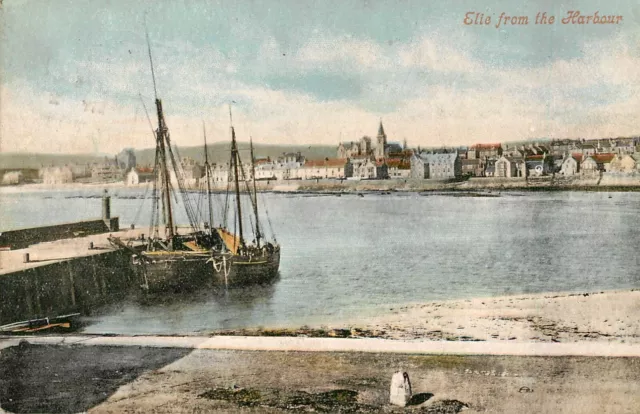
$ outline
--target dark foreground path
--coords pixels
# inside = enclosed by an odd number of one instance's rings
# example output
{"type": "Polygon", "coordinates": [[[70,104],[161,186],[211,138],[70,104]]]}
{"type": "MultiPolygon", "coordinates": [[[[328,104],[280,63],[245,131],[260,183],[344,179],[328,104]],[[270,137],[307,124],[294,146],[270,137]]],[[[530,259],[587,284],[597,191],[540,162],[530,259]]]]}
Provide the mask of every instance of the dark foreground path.
{"type": "Polygon", "coordinates": [[[635,413],[640,406],[640,358],[410,355],[348,352],[302,352],[197,350],[138,346],[24,345],[2,349],[0,355],[0,407],[9,412],[80,412],[109,413],[132,412],[146,413],[205,412],[406,412],[456,413],[463,409],[469,412],[530,413],[635,413]],[[387,404],[390,377],[399,369],[409,372],[415,395],[413,405],[404,410],[387,404]]]}
{"type": "Polygon", "coordinates": [[[189,350],[175,348],[169,349],[131,347],[129,348],[31,345],[22,342],[20,345],[0,350],[0,407],[6,411],[18,413],[74,413],[83,412],[104,401],[121,386],[134,380],[142,374],[162,367],[188,354],[189,350]]]}

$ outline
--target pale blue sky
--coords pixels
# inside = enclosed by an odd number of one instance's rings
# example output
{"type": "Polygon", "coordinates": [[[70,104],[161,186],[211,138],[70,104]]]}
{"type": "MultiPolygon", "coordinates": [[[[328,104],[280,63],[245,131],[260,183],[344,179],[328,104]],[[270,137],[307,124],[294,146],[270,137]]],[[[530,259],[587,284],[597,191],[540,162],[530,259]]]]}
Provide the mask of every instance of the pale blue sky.
{"type": "Polygon", "coordinates": [[[122,146],[150,147],[152,142],[138,93],[150,108],[153,93],[144,36],[145,15],[152,43],[159,91],[175,141],[186,146],[200,143],[202,118],[217,140],[226,139],[228,124],[225,105],[233,100],[239,132],[260,142],[330,144],[377,132],[377,119],[382,118],[391,139],[422,146],[515,140],[533,137],[580,137],[640,134],[639,120],[640,9],[636,1],[527,2],[524,6],[512,1],[254,1],[131,1],[6,0],[2,14],[2,151],[34,149],[56,152],[114,152],[122,146]],[[537,26],[532,22],[539,10],[562,19],[569,10],[624,16],[620,25],[562,25],[537,26]],[[501,12],[530,17],[529,25],[494,27],[501,12]],[[486,14],[494,20],[490,26],[465,26],[462,21],[469,10],[486,14]]]}

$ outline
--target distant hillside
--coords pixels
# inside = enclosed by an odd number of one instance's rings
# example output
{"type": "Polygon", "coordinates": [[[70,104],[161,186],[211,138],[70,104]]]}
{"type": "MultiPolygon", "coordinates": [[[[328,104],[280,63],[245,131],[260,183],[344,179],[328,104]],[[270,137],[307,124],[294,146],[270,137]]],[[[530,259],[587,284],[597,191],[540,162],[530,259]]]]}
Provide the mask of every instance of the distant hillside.
{"type": "MultiPolygon", "coordinates": [[[[9,153],[0,153],[0,169],[20,169],[39,168],[43,166],[54,166],[74,163],[81,164],[104,161],[105,155],[73,154],[9,153]]],[[[300,152],[309,159],[332,158],[336,156],[337,146],[325,145],[273,145],[255,144],[254,149],[255,156],[259,158],[264,157],[276,158],[286,152],[300,152]]],[[[208,150],[211,163],[228,162],[230,143],[215,143],[210,145],[208,150]]],[[[202,163],[204,159],[204,152],[201,146],[195,147],[178,147],[178,154],[183,157],[190,157],[202,163]]],[[[155,149],[150,149],[135,150],[137,165],[152,165],[154,161],[155,149]]],[[[239,144],[241,159],[249,161],[249,143],[240,142],[239,144]]],[[[113,158],[116,154],[110,154],[108,158],[113,158]]]]}
{"type": "Polygon", "coordinates": [[[43,166],[55,166],[73,163],[83,164],[88,163],[104,161],[104,156],[84,154],[53,154],[31,153],[0,153],[0,169],[38,169],[43,166]]]}
{"type": "MultiPolygon", "coordinates": [[[[308,159],[336,158],[337,146],[317,145],[274,145],[254,144],[254,153],[257,158],[263,158],[270,157],[274,159],[283,154],[289,152],[300,152],[308,159]]],[[[211,163],[224,163],[229,161],[230,155],[230,143],[215,143],[208,146],[209,159],[211,163]]],[[[202,146],[194,147],[178,147],[178,155],[182,157],[190,157],[201,163],[204,163],[204,151],[202,146]]],[[[155,149],[152,148],[148,149],[135,151],[138,165],[152,165],[154,161],[155,149]]],[[[249,143],[239,142],[240,156],[242,160],[250,161],[249,148],[249,143]]]]}

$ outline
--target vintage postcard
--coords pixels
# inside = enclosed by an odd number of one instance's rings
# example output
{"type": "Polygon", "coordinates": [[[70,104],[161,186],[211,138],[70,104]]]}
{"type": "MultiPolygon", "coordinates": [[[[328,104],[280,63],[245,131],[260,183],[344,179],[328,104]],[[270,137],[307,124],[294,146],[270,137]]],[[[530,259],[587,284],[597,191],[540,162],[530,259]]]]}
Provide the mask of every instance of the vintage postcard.
{"type": "Polygon", "coordinates": [[[330,1],[204,0],[6,0],[0,8],[0,413],[370,412],[640,413],[640,54],[640,5],[632,0],[611,2],[354,0],[330,1]]]}

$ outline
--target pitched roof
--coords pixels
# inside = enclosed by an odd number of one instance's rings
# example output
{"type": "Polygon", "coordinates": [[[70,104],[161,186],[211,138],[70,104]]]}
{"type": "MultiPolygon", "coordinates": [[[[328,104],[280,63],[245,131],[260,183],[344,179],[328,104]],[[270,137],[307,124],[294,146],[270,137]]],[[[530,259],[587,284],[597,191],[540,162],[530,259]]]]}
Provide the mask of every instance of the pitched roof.
{"type": "Polygon", "coordinates": [[[502,147],[500,143],[490,143],[488,144],[476,144],[471,147],[471,149],[482,150],[496,150],[502,147]]]}
{"type": "Polygon", "coordinates": [[[425,153],[417,154],[422,160],[427,162],[430,164],[449,164],[454,162],[458,158],[458,154],[454,152],[455,153],[441,153],[435,154],[425,153]]]}
{"type": "Polygon", "coordinates": [[[389,158],[391,159],[386,159],[385,161],[388,167],[392,168],[405,169],[410,169],[410,162],[406,160],[402,159],[394,158],[389,158]]]}
{"type": "Polygon", "coordinates": [[[598,163],[608,163],[612,161],[613,158],[614,160],[615,154],[611,153],[603,153],[601,154],[597,154],[590,156],[598,163]]]}
{"type": "Polygon", "coordinates": [[[312,160],[307,160],[303,166],[303,168],[308,168],[329,167],[345,167],[347,160],[345,159],[340,159],[336,158],[334,159],[312,160]]]}

